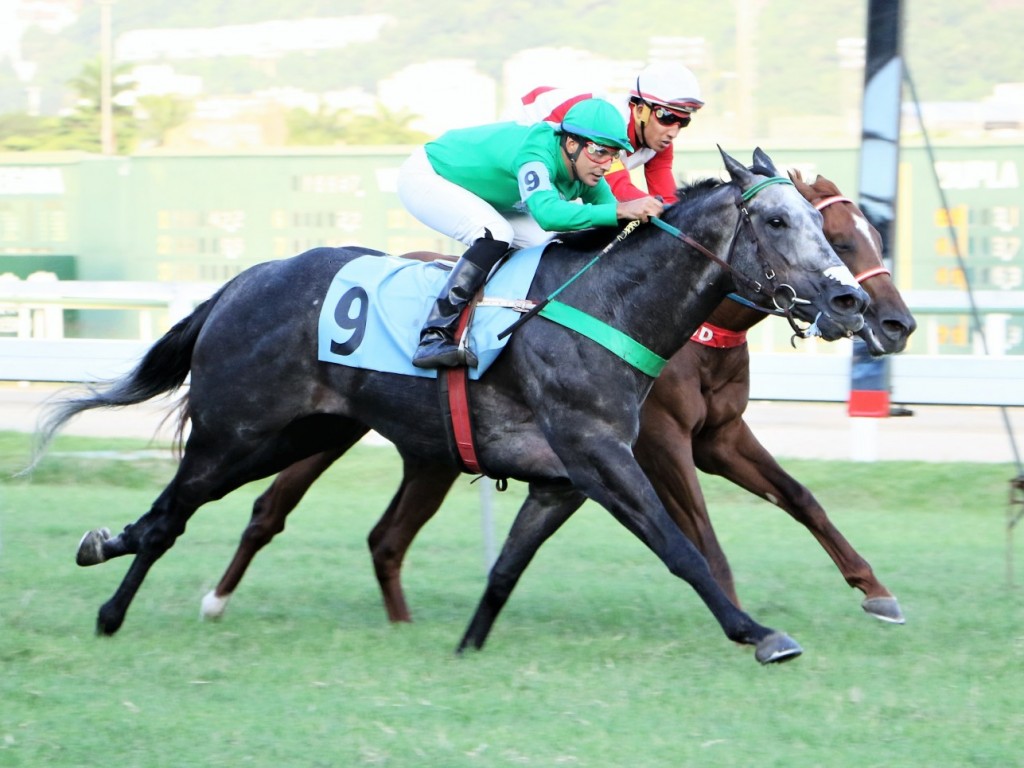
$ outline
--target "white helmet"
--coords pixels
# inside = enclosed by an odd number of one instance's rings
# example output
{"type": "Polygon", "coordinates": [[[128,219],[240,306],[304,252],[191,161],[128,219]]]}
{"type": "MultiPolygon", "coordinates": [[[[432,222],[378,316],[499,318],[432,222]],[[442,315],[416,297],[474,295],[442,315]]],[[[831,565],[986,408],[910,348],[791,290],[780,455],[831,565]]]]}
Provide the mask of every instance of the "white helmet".
{"type": "Polygon", "coordinates": [[[649,65],[640,72],[636,80],[636,85],[630,92],[630,96],[650,105],[663,106],[675,111],[686,113],[692,113],[700,109],[704,104],[696,77],[689,69],[681,64],[668,62],[649,65]]]}

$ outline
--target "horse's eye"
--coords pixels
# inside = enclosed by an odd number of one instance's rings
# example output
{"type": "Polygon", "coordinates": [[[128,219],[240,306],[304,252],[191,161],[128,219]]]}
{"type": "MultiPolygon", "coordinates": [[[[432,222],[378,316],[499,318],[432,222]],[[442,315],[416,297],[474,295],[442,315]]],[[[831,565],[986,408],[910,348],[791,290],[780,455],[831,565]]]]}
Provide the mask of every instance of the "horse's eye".
{"type": "Polygon", "coordinates": [[[774,229],[780,229],[785,226],[785,222],[783,218],[775,216],[777,217],[772,217],[767,220],[768,226],[774,229]]]}
{"type": "Polygon", "coordinates": [[[853,244],[847,241],[830,241],[831,248],[839,254],[849,253],[855,250],[853,244]]]}

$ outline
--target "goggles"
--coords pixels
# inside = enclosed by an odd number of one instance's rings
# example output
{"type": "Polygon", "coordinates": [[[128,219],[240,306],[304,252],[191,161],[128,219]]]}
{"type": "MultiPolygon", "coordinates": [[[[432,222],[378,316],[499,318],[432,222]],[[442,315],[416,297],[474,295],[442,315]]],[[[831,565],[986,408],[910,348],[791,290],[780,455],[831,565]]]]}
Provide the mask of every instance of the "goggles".
{"type": "Polygon", "coordinates": [[[689,125],[691,118],[689,114],[678,114],[663,107],[652,107],[652,116],[662,125],[667,127],[677,124],[684,128],[689,125]]]}
{"type": "Polygon", "coordinates": [[[585,151],[590,160],[598,164],[603,165],[611,162],[618,157],[621,150],[617,148],[608,147],[600,145],[592,141],[587,141],[584,145],[585,151]]]}

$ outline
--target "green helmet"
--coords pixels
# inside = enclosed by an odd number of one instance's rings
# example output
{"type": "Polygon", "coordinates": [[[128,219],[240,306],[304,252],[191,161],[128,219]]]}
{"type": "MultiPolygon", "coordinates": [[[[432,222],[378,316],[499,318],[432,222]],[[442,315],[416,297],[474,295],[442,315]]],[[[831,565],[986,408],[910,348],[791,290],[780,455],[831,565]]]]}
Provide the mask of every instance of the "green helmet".
{"type": "Polygon", "coordinates": [[[607,101],[592,98],[579,101],[568,110],[559,127],[560,132],[577,136],[605,146],[613,146],[631,152],[635,151],[628,139],[624,119],[616,108],[607,101]]]}

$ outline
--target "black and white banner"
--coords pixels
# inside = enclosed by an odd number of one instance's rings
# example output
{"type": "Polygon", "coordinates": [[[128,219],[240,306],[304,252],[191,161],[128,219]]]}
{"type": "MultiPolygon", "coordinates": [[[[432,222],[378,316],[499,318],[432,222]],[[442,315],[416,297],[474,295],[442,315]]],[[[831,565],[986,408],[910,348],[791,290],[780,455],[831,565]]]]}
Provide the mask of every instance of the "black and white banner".
{"type": "MultiPolygon", "coordinates": [[[[894,243],[900,140],[901,92],[904,69],[902,52],[903,0],[868,0],[868,10],[859,183],[859,204],[870,222],[881,234],[885,265],[893,270],[892,247],[894,243]]],[[[850,416],[889,416],[890,367],[887,358],[871,358],[862,340],[854,339],[849,409],[850,416]]]]}

